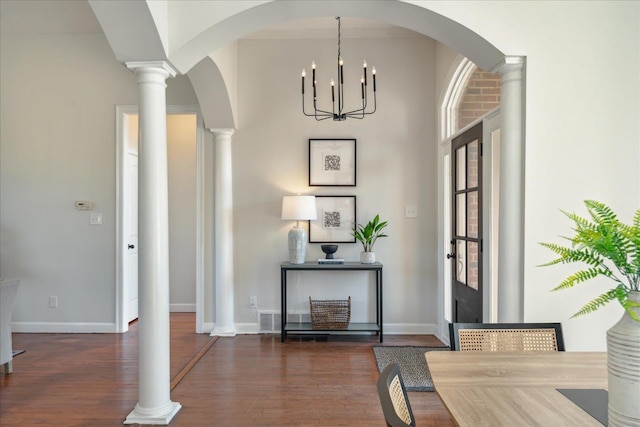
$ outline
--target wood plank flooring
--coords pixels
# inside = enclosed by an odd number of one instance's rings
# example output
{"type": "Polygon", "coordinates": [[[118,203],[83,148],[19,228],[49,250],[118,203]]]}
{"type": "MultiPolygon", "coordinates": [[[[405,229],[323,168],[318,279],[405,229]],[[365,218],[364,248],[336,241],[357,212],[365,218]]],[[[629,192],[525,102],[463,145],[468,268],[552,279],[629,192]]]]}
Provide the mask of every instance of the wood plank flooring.
{"type": "MultiPolygon", "coordinates": [[[[173,389],[170,398],[184,406],[172,421],[171,426],[346,426],[358,425],[383,426],[384,422],[375,386],[378,375],[371,346],[378,344],[375,338],[346,337],[312,338],[292,336],[282,344],[279,335],[240,335],[233,338],[219,338],[173,389]]],[[[25,353],[14,358],[14,372],[9,375],[0,374],[0,423],[2,427],[25,426],[120,426],[137,402],[137,328],[134,322],[127,334],[13,334],[14,349],[26,349],[25,353]]],[[[191,313],[171,313],[171,377],[175,378],[210,341],[208,334],[195,334],[195,316],[191,313]]],[[[448,413],[435,393],[411,392],[409,397],[418,426],[455,426],[448,413]]],[[[385,345],[442,345],[434,336],[385,336],[385,345]]]]}

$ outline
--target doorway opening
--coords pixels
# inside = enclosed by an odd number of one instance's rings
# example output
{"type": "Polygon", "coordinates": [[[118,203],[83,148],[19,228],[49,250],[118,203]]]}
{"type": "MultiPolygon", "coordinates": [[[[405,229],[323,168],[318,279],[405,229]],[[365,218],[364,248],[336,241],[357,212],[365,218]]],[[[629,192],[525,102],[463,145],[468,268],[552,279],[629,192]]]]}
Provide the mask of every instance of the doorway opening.
{"type": "MultiPolygon", "coordinates": [[[[204,247],[204,216],[202,207],[204,202],[203,127],[198,106],[167,106],[167,144],[169,179],[170,299],[170,312],[196,312],[196,333],[203,330],[204,247]]],[[[129,323],[138,318],[138,278],[137,259],[138,253],[137,230],[138,215],[137,208],[138,106],[118,106],[116,110],[117,122],[117,169],[116,272],[116,332],[127,332],[129,323]]]]}

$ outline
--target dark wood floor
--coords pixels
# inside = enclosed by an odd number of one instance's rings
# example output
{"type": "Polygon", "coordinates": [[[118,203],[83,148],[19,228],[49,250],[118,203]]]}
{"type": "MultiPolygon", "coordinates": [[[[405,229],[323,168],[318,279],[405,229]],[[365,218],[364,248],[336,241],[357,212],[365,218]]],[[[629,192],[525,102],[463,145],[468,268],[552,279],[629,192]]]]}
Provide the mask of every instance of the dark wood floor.
{"type": "MultiPolygon", "coordinates": [[[[374,338],[336,337],[312,339],[291,337],[286,343],[281,343],[278,335],[241,335],[234,338],[219,338],[172,391],[170,398],[184,406],[172,421],[171,426],[383,426],[384,422],[375,386],[378,374],[371,346],[377,344],[374,338]]],[[[14,358],[14,373],[8,375],[0,374],[0,423],[1,427],[50,425],[61,426],[120,426],[137,402],[137,329],[135,323],[127,334],[13,334],[14,349],[26,349],[25,353],[14,358]]],[[[171,313],[171,377],[176,377],[190,361],[212,339],[206,334],[194,334],[195,315],[189,313],[171,313]]],[[[410,392],[409,397],[418,426],[453,426],[451,419],[436,394],[428,392],[410,392]]],[[[433,336],[385,336],[385,345],[442,345],[433,336]]]]}

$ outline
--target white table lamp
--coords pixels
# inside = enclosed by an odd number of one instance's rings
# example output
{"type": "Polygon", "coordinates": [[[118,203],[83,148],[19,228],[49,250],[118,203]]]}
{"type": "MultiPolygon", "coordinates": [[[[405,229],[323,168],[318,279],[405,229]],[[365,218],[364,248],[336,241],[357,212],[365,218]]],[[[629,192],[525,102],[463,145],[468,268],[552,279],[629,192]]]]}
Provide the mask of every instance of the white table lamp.
{"type": "Polygon", "coordinates": [[[283,196],[281,220],[296,220],[296,225],[288,232],[289,262],[295,264],[301,264],[305,263],[307,243],[307,233],[303,227],[300,227],[300,220],[313,220],[317,219],[315,196],[283,196]]]}

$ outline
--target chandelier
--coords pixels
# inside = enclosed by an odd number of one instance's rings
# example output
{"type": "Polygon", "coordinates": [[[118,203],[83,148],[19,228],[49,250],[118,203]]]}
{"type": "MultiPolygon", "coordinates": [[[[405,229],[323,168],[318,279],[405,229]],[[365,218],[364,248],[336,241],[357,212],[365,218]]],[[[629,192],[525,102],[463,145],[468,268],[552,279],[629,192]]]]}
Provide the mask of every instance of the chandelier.
{"type": "Polygon", "coordinates": [[[362,108],[344,112],[344,87],[343,60],[341,56],[341,31],[340,17],[336,17],[338,24],[337,77],[337,105],[336,105],[335,82],[332,78],[330,82],[331,90],[332,110],[330,111],[317,108],[316,88],[317,84],[316,79],[316,65],[314,60],[311,65],[312,71],[313,107],[313,113],[307,113],[305,110],[305,83],[306,71],[302,69],[302,109],[305,116],[313,117],[318,121],[325,120],[331,118],[335,121],[343,121],[349,118],[363,119],[367,115],[373,114],[376,110],[376,71],[375,67],[372,68],[373,88],[373,108],[366,112],[368,105],[368,93],[367,62],[363,60],[363,74],[361,78],[361,94],[362,108]]]}

